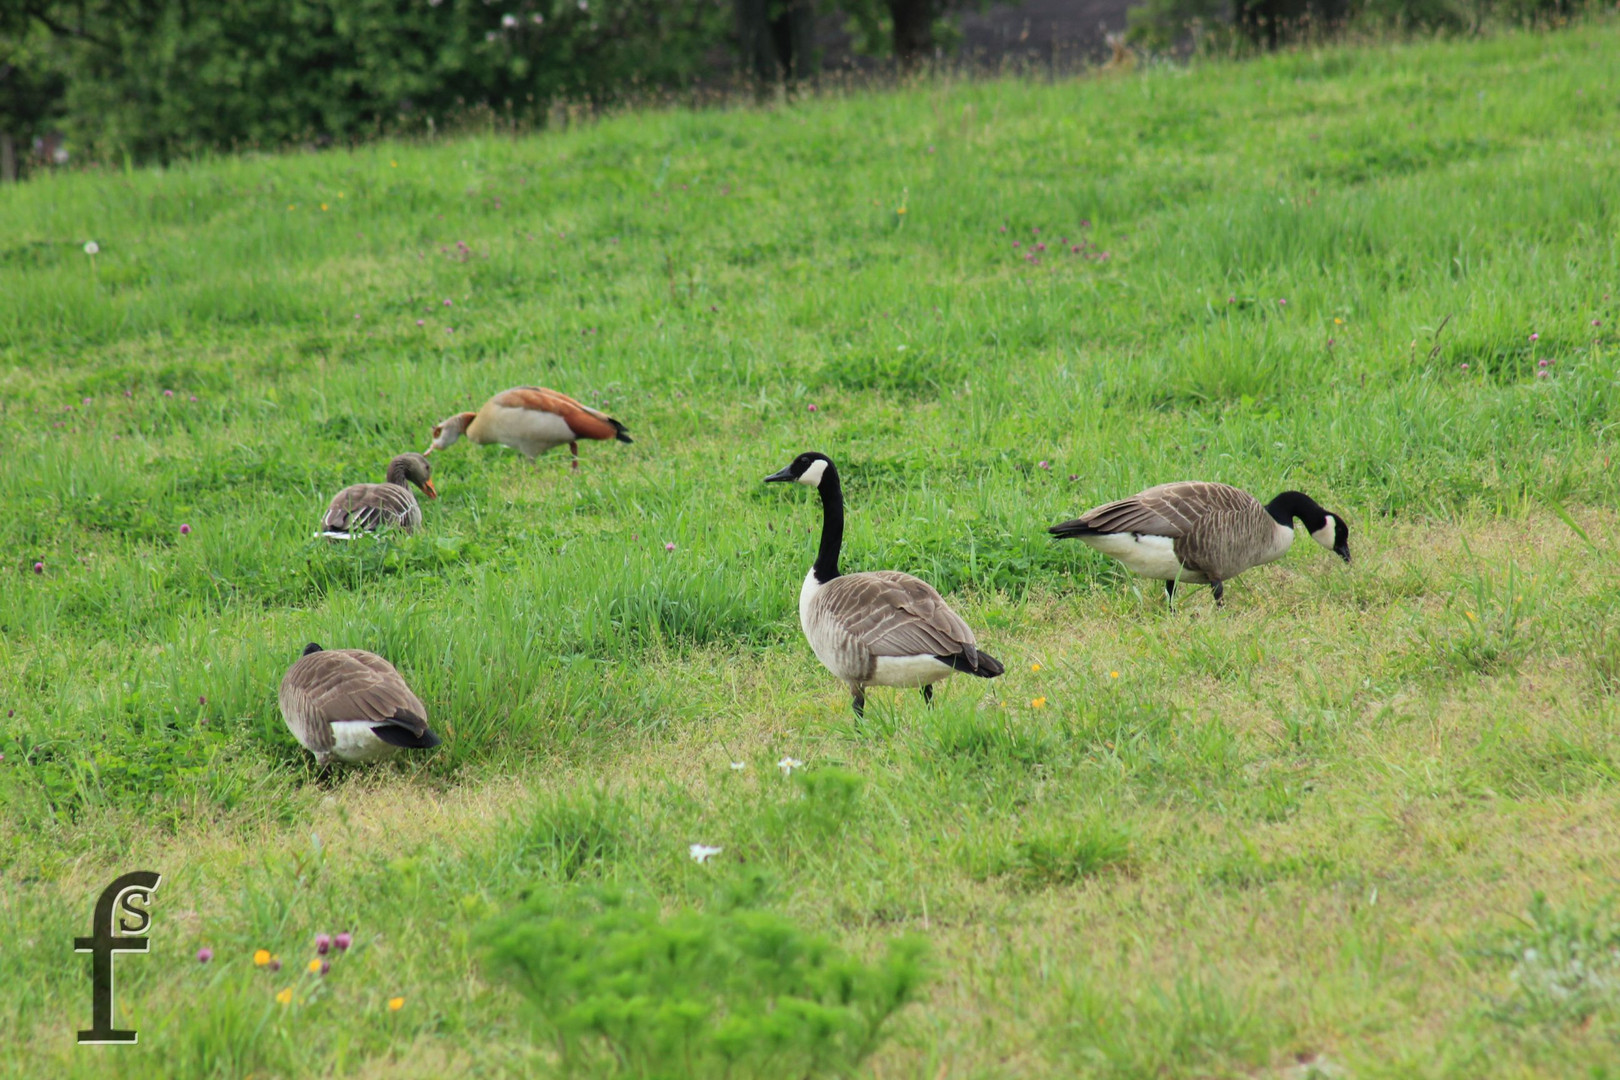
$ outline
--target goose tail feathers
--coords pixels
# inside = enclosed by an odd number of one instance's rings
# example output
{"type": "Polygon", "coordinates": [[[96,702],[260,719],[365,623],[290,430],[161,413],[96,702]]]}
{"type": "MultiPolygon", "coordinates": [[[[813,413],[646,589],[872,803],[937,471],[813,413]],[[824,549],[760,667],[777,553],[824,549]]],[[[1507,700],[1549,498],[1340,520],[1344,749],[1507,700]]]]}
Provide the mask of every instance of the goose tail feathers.
{"type": "Polygon", "coordinates": [[[1005,669],[1001,662],[983,652],[975,651],[972,655],[962,654],[934,657],[941,662],[948,665],[957,671],[983,678],[992,678],[1002,675],[1005,669]]]}
{"type": "Polygon", "coordinates": [[[1073,538],[1099,534],[1100,530],[1094,527],[1085,519],[1074,519],[1049,527],[1048,532],[1056,538],[1073,538]]]}
{"type": "Polygon", "coordinates": [[[612,418],[608,418],[608,422],[612,425],[615,433],[615,440],[627,443],[634,443],[624,424],[612,418]]]}

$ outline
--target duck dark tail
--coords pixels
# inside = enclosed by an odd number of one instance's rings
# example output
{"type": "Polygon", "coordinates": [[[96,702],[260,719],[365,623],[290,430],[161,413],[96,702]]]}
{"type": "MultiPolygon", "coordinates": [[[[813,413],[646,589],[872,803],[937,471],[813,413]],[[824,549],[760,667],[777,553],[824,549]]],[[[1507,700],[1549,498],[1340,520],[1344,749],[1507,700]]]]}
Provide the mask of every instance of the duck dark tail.
{"type": "Polygon", "coordinates": [[[634,443],[624,424],[614,419],[609,418],[608,422],[614,427],[616,440],[626,443],[634,443]]]}
{"type": "Polygon", "coordinates": [[[936,659],[957,671],[983,678],[992,678],[1002,675],[1005,670],[1003,665],[994,658],[983,652],[975,651],[972,655],[958,654],[950,656],[935,656],[936,659]]]}

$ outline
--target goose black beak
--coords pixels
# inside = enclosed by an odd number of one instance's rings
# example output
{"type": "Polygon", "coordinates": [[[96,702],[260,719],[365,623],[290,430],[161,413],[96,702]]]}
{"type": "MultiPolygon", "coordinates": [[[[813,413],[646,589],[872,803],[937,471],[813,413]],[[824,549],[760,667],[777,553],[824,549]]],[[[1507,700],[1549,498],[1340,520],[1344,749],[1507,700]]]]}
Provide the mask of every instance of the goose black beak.
{"type": "Polygon", "coordinates": [[[782,469],[764,478],[764,482],[768,483],[773,482],[789,482],[795,479],[791,474],[791,466],[782,469]]]}
{"type": "Polygon", "coordinates": [[[1347,544],[1340,544],[1333,549],[1335,553],[1341,557],[1348,565],[1351,561],[1351,555],[1347,544]]]}

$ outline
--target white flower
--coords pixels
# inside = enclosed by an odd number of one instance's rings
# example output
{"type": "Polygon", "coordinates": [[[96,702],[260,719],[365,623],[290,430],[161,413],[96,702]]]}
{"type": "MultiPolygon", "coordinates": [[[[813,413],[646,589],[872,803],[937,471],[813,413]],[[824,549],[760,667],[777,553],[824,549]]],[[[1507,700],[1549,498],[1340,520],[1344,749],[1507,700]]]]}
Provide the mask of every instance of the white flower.
{"type": "Polygon", "coordinates": [[[791,775],[792,771],[803,766],[803,762],[790,756],[786,756],[777,763],[777,767],[783,772],[784,776],[791,775]]]}
{"type": "Polygon", "coordinates": [[[711,857],[720,853],[724,849],[716,846],[710,846],[699,843],[694,843],[689,846],[689,852],[692,859],[701,864],[706,863],[711,857]]]}
{"type": "Polygon", "coordinates": [[[93,240],[85,243],[83,251],[88,255],[94,255],[98,254],[100,249],[98,244],[93,240]]]}
{"type": "Polygon", "coordinates": [[[515,15],[509,14],[502,15],[501,23],[504,28],[512,28],[517,26],[519,21],[515,15]]]}
{"type": "Polygon", "coordinates": [[[730,768],[734,771],[742,771],[746,769],[747,763],[743,761],[734,761],[730,763],[730,768]]]}

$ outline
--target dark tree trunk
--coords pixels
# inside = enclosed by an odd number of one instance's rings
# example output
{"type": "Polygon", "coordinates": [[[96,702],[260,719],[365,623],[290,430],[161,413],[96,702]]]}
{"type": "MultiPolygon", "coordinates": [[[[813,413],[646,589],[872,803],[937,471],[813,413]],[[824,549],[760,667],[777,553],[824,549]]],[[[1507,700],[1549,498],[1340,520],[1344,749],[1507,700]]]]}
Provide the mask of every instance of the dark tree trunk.
{"type": "Polygon", "coordinates": [[[812,0],[736,0],[737,31],[745,63],[756,81],[762,85],[773,84],[785,78],[790,81],[809,77],[813,72],[812,42],[814,29],[812,0]]]}
{"type": "Polygon", "coordinates": [[[893,48],[902,68],[909,70],[932,56],[934,49],[933,31],[935,16],[933,0],[888,0],[893,27],[893,48]]]}
{"type": "Polygon", "coordinates": [[[10,131],[0,131],[0,183],[15,183],[18,178],[18,172],[14,141],[10,131]]]}

